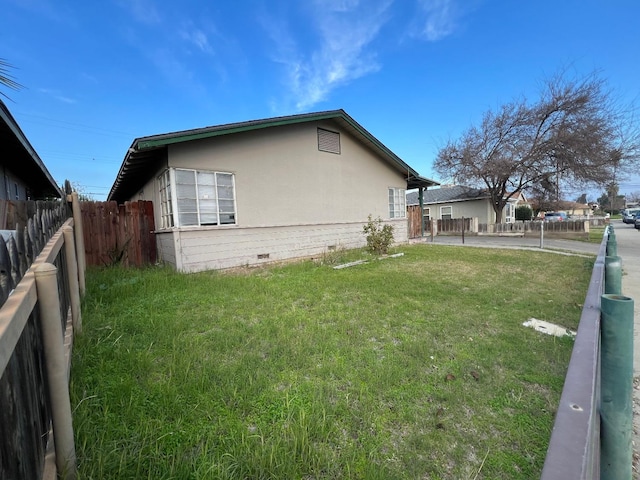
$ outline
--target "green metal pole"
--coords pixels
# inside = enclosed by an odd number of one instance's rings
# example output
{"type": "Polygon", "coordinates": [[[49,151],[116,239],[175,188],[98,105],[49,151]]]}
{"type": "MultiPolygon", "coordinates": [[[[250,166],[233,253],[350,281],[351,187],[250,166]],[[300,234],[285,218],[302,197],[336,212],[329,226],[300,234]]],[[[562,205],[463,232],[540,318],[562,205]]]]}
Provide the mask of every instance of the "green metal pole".
{"type": "Polygon", "coordinates": [[[421,238],[424,237],[424,206],[423,187],[419,187],[419,203],[420,213],[421,233],[421,238]]]}
{"type": "Polygon", "coordinates": [[[615,236],[610,234],[607,242],[606,249],[606,255],[609,256],[613,257],[617,256],[617,242],[615,236]]]}
{"type": "Polygon", "coordinates": [[[633,324],[634,302],[631,298],[619,295],[604,294],[601,298],[601,435],[601,449],[600,470],[601,480],[628,480],[632,478],[632,432],[633,416],[632,403],[633,381],[633,324]]]}
{"type": "Polygon", "coordinates": [[[604,293],[607,294],[622,295],[622,261],[620,256],[605,256],[605,280],[604,293]]]}

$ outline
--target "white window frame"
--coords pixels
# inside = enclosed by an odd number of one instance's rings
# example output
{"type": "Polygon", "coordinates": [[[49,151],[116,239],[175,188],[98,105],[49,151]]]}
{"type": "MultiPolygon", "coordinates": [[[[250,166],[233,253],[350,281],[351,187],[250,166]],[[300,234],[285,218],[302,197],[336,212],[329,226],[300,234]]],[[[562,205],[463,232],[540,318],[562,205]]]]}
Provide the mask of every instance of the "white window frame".
{"type": "Polygon", "coordinates": [[[452,219],[453,217],[453,215],[452,206],[441,206],[440,209],[440,219],[442,220],[446,219],[444,216],[448,215],[449,218],[448,219],[452,219]],[[446,208],[447,210],[448,208],[449,213],[444,213],[446,208]]]}
{"type": "Polygon", "coordinates": [[[431,220],[430,207],[423,207],[423,221],[429,221],[431,220]]]}
{"type": "Polygon", "coordinates": [[[160,208],[161,228],[166,229],[174,226],[174,218],[173,214],[174,210],[174,205],[171,187],[173,184],[172,179],[171,170],[167,169],[158,177],[160,208]]]}
{"type": "Polygon", "coordinates": [[[515,221],[515,204],[511,202],[507,202],[505,205],[505,223],[514,223],[515,221]]]}
{"type": "MultiPolygon", "coordinates": [[[[162,228],[179,227],[216,227],[237,225],[237,208],[235,178],[235,174],[228,172],[179,168],[170,168],[159,177],[159,186],[162,190],[162,177],[168,174],[167,182],[167,197],[166,210],[161,210],[162,228]],[[194,180],[194,192],[195,198],[188,197],[195,202],[194,211],[190,212],[181,211],[180,203],[178,197],[180,185],[188,184],[178,184],[176,171],[192,172],[194,180]],[[201,191],[205,185],[198,183],[199,175],[213,175],[214,183],[208,186],[210,191],[215,197],[207,200],[215,200],[215,209],[208,212],[211,216],[215,212],[216,222],[207,221],[203,222],[204,211],[202,203],[205,199],[201,191]],[[220,204],[220,193],[226,187],[231,187],[233,198],[227,198],[221,199],[228,203],[232,202],[231,209],[224,210],[220,204]],[[196,222],[185,224],[181,219],[181,214],[195,214],[196,222]],[[229,176],[231,180],[231,185],[221,185],[219,182],[223,176],[229,176]],[[221,217],[233,218],[233,221],[221,221],[221,217]]],[[[160,196],[162,206],[162,193],[160,196]]]]}
{"type": "Polygon", "coordinates": [[[395,187],[388,187],[389,213],[389,218],[393,219],[396,218],[406,218],[406,189],[399,188],[395,187]]]}

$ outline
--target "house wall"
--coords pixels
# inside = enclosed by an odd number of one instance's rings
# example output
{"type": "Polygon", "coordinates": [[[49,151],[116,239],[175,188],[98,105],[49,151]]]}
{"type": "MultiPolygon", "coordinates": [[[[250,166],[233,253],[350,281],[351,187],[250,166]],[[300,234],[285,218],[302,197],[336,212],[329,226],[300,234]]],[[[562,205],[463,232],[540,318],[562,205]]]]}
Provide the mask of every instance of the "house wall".
{"type": "Polygon", "coordinates": [[[385,219],[389,217],[388,187],[406,188],[406,178],[345,132],[340,132],[341,155],[318,151],[317,126],[339,132],[333,123],[324,124],[320,122],[267,129],[178,144],[169,146],[169,166],[174,167],[192,168],[230,172],[235,174],[238,225],[244,227],[288,226],[292,225],[340,223],[366,220],[368,214],[385,219]]]}
{"type": "MultiPolygon", "coordinates": [[[[180,271],[192,272],[266,263],[293,258],[319,255],[330,247],[343,248],[357,248],[366,244],[363,228],[369,214],[393,225],[395,242],[402,243],[408,241],[407,218],[389,220],[388,187],[407,189],[405,177],[332,123],[318,123],[273,128],[177,144],[169,146],[168,167],[230,172],[234,174],[236,198],[236,225],[213,227],[185,227],[157,232],[158,257],[180,271]],[[317,127],[340,132],[341,154],[318,151],[317,127]],[[267,254],[268,258],[257,258],[267,254]]],[[[160,225],[158,176],[163,170],[162,166],[133,199],[153,200],[155,207],[156,225],[160,225]]]]}
{"type": "Polygon", "coordinates": [[[437,204],[427,204],[423,205],[430,208],[430,215],[432,219],[441,219],[441,207],[452,207],[452,218],[462,218],[460,217],[470,218],[477,217],[479,223],[494,223],[494,214],[489,201],[485,199],[486,200],[473,200],[461,202],[453,202],[437,204]]]}
{"type": "Polygon", "coordinates": [[[0,166],[0,200],[17,200],[22,201],[27,200],[27,187],[22,181],[15,176],[4,166],[0,166]]]}
{"type": "MultiPolygon", "coordinates": [[[[367,243],[362,229],[365,222],[301,225],[272,227],[226,228],[221,229],[205,228],[186,230],[178,230],[157,234],[159,248],[162,252],[164,262],[173,266],[178,270],[189,273],[214,269],[222,269],[243,266],[251,266],[289,259],[317,256],[332,249],[346,249],[362,247],[367,243]],[[172,256],[172,252],[181,252],[176,256],[172,256]]],[[[407,239],[407,219],[399,219],[386,222],[394,226],[394,238],[407,239]]]]}
{"type": "Polygon", "coordinates": [[[172,231],[166,231],[165,233],[156,233],[156,240],[158,261],[170,265],[179,270],[181,266],[177,264],[176,254],[177,248],[176,250],[175,238],[176,232],[172,231]]]}

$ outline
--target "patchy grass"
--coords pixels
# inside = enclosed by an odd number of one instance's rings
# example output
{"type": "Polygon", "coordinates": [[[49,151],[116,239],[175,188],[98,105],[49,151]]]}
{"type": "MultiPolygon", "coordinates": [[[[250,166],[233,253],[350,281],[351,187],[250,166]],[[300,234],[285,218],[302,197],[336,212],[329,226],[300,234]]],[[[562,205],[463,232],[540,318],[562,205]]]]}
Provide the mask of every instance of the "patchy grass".
{"type": "Polygon", "coordinates": [[[589,242],[590,243],[598,243],[598,244],[602,242],[604,233],[606,227],[604,226],[597,227],[591,226],[590,229],[588,239],[584,239],[584,240],[589,242]]]}
{"type": "Polygon", "coordinates": [[[531,316],[576,329],[593,262],[538,252],[418,245],[399,249],[406,255],[339,270],[330,268],[338,257],[350,260],[364,256],[359,252],[338,252],[320,261],[233,272],[182,275],[163,268],[128,270],[117,268],[89,270],[83,314],[85,331],[75,344],[71,388],[80,478],[109,479],[255,478],[352,479],[530,479],[540,475],[573,341],[548,337],[520,325],[531,316]]]}

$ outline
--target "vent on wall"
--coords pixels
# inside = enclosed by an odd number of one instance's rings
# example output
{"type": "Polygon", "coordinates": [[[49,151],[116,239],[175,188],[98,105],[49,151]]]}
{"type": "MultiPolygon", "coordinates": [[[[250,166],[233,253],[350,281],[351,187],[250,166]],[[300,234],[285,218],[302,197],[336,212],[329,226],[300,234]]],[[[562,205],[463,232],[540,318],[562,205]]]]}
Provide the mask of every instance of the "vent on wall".
{"type": "Polygon", "coordinates": [[[321,151],[337,154],[340,154],[340,134],[336,132],[331,131],[318,128],[317,132],[318,136],[318,149],[321,151]]]}
{"type": "Polygon", "coordinates": [[[262,259],[269,259],[269,253],[264,253],[262,254],[258,254],[257,257],[259,260],[262,259]]]}

